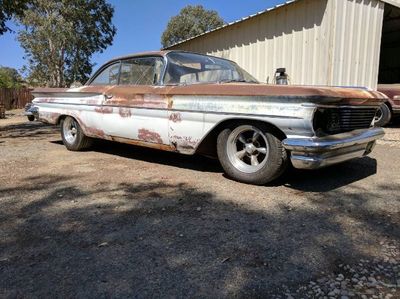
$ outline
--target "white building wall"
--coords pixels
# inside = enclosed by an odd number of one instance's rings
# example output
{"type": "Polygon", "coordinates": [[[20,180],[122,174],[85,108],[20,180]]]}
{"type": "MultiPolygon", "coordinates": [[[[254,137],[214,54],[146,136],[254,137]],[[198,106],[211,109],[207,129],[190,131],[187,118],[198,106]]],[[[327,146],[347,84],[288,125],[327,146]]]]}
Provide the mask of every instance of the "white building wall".
{"type": "Polygon", "coordinates": [[[335,85],[354,86],[365,86],[376,89],[378,79],[379,63],[381,40],[383,21],[384,3],[380,1],[368,0],[330,0],[329,19],[329,24],[336,24],[332,30],[332,36],[330,48],[332,52],[332,69],[330,73],[330,82],[335,85]]]}
{"type": "Polygon", "coordinates": [[[377,0],[299,0],[273,10],[184,42],[170,48],[210,54],[230,59],[236,62],[260,81],[272,83],[276,68],[285,67],[290,77],[291,84],[357,86],[365,86],[375,89],[377,84],[381,35],[383,19],[384,3],[377,0]]]}

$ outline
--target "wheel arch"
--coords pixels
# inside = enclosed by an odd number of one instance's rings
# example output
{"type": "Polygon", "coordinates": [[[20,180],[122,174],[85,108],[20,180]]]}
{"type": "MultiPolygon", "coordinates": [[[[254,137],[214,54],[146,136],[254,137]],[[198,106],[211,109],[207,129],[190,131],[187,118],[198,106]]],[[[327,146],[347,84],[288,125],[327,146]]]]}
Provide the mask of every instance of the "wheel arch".
{"type": "Polygon", "coordinates": [[[384,104],[386,104],[389,108],[392,113],[393,111],[392,104],[390,100],[389,101],[385,101],[384,104]]]}
{"type": "Polygon", "coordinates": [[[87,129],[85,125],[83,124],[81,119],[78,117],[76,115],[63,113],[64,114],[60,114],[57,119],[55,124],[58,125],[60,125],[62,120],[63,120],[67,117],[71,117],[76,120],[83,131],[85,135],[88,135],[87,129]]]}
{"type": "Polygon", "coordinates": [[[218,134],[224,129],[242,124],[255,124],[253,125],[259,124],[268,127],[275,136],[281,141],[286,139],[286,134],[276,126],[269,122],[256,119],[246,118],[229,118],[222,121],[218,123],[210,130],[209,130],[205,136],[200,142],[198,146],[195,151],[195,153],[213,157],[217,157],[216,147],[218,134]]]}

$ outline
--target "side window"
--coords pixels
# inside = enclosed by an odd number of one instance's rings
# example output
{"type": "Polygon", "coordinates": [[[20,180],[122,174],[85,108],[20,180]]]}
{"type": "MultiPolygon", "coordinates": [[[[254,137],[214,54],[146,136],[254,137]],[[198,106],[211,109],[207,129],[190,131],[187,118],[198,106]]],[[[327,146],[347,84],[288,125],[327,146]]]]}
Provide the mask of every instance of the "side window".
{"type": "Polygon", "coordinates": [[[122,61],[121,64],[121,72],[119,84],[122,85],[157,85],[160,81],[161,74],[163,67],[163,59],[160,57],[146,57],[144,58],[134,58],[122,61]]]}
{"type": "Polygon", "coordinates": [[[91,85],[116,85],[118,84],[118,80],[120,64],[119,62],[110,65],[103,70],[90,84],[91,85]]]}

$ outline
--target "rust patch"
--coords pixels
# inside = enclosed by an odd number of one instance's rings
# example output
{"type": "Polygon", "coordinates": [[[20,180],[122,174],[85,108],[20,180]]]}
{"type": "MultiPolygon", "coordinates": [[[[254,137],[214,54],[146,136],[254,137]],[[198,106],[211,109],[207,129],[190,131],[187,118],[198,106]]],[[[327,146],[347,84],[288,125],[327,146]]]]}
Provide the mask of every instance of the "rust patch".
{"type": "Polygon", "coordinates": [[[120,106],[133,107],[156,108],[160,108],[165,109],[168,107],[167,102],[164,96],[156,95],[129,94],[123,94],[117,93],[112,99],[107,101],[107,104],[111,105],[120,106]]]}
{"type": "Polygon", "coordinates": [[[123,143],[140,146],[152,148],[161,150],[170,151],[176,151],[176,148],[172,146],[168,145],[155,143],[129,139],[120,137],[116,137],[112,136],[111,139],[112,140],[118,142],[123,143]]]}
{"type": "Polygon", "coordinates": [[[180,122],[182,121],[181,116],[182,115],[178,112],[174,112],[176,113],[171,113],[170,118],[169,116],[169,120],[175,123],[180,122]]]}
{"type": "Polygon", "coordinates": [[[120,109],[119,107],[119,115],[124,118],[129,117],[133,116],[132,115],[131,110],[130,108],[125,108],[121,107],[120,109]]]}
{"type": "Polygon", "coordinates": [[[138,138],[144,141],[153,143],[157,143],[162,144],[163,142],[159,133],[150,131],[146,129],[142,128],[144,129],[139,129],[138,134],[138,138]]]}
{"type": "Polygon", "coordinates": [[[40,112],[39,110],[39,121],[47,122],[48,123],[52,124],[56,124],[61,114],[60,113],[50,112],[40,112]]]}
{"type": "Polygon", "coordinates": [[[197,144],[199,143],[199,140],[195,139],[194,139],[190,136],[181,136],[173,135],[175,136],[171,136],[171,139],[172,143],[176,143],[179,149],[180,148],[195,149],[197,144]]]}
{"type": "Polygon", "coordinates": [[[101,113],[104,114],[109,114],[113,113],[113,107],[103,106],[101,107],[97,107],[95,108],[95,112],[101,113]]]}
{"type": "Polygon", "coordinates": [[[66,92],[70,89],[66,88],[35,88],[31,91],[34,93],[44,93],[53,92],[51,93],[58,92],[66,92]]]}
{"type": "Polygon", "coordinates": [[[173,105],[173,100],[172,96],[167,95],[167,103],[168,109],[172,109],[173,105]]]}
{"type": "Polygon", "coordinates": [[[77,120],[82,129],[83,129],[84,133],[90,137],[98,138],[103,139],[109,139],[108,137],[103,130],[91,127],[86,126],[82,120],[75,114],[71,115],[73,117],[77,120]]]}
{"type": "Polygon", "coordinates": [[[197,84],[182,86],[174,86],[168,91],[167,95],[216,95],[253,96],[284,96],[313,97],[317,96],[330,98],[365,99],[385,99],[385,96],[379,92],[356,88],[331,87],[309,86],[283,85],[255,84],[239,84],[235,83],[223,84],[217,84],[197,84]]]}
{"type": "Polygon", "coordinates": [[[85,125],[85,131],[89,136],[94,137],[105,139],[106,135],[103,130],[97,129],[98,128],[86,127],[85,125]]]}

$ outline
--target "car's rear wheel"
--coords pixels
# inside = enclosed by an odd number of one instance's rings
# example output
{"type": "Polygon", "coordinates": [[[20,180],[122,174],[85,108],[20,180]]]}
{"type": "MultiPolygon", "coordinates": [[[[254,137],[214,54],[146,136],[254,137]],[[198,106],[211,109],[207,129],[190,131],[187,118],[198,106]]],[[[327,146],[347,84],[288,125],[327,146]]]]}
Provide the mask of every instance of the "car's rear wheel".
{"type": "Polygon", "coordinates": [[[377,111],[374,120],[374,125],[380,127],[382,127],[389,123],[391,119],[391,111],[387,104],[385,103],[380,106],[380,107],[377,111]]]}
{"type": "Polygon", "coordinates": [[[288,164],[287,154],[280,141],[267,126],[260,124],[236,124],[238,125],[223,129],[220,133],[217,142],[217,151],[219,160],[226,173],[231,177],[236,180],[246,183],[261,185],[265,184],[275,179],[282,174],[288,164]]]}
{"type": "Polygon", "coordinates": [[[73,151],[77,151],[81,150],[86,149],[92,145],[93,139],[86,136],[83,131],[78,122],[73,118],[67,115],[61,122],[61,134],[63,142],[67,149],[73,151]]]}

